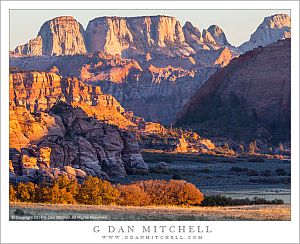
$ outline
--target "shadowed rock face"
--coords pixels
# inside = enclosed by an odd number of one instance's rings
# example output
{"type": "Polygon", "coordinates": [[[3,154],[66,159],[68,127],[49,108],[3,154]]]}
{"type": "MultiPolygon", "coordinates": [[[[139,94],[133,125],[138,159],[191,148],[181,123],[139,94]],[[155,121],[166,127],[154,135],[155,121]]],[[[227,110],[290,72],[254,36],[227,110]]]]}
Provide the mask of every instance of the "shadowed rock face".
{"type": "Polygon", "coordinates": [[[130,110],[134,111],[135,114],[142,117],[147,121],[158,121],[164,124],[169,124],[173,123],[177,112],[179,112],[192,95],[201,85],[203,81],[209,77],[216,69],[211,68],[200,70],[196,72],[170,66],[162,68],[151,65],[149,67],[145,67],[138,77],[138,79],[129,79],[124,82],[102,81],[95,83],[100,85],[105,93],[113,94],[123,106],[130,110]]]}
{"type": "Polygon", "coordinates": [[[243,53],[249,50],[251,50],[257,47],[261,46],[265,46],[269,44],[278,40],[279,40],[287,38],[291,38],[291,19],[289,15],[285,14],[276,14],[276,15],[265,17],[263,21],[252,35],[251,34],[250,40],[244,43],[240,46],[239,45],[239,50],[243,53]]]}
{"type": "MultiPolygon", "coordinates": [[[[231,95],[234,94],[244,101],[248,107],[254,109],[259,120],[266,123],[271,123],[282,120],[286,121],[290,121],[291,97],[291,42],[289,38],[269,45],[263,48],[257,48],[242,55],[238,58],[231,61],[230,64],[218,71],[208,79],[187,105],[179,117],[178,122],[182,124],[196,124],[201,122],[199,118],[204,116],[202,112],[206,101],[211,101],[211,105],[206,104],[205,107],[210,106],[215,109],[213,103],[217,98],[221,100],[223,105],[227,102],[231,95]],[[212,100],[209,98],[215,98],[212,100]]],[[[210,110],[205,110],[206,115],[210,110]]]]}
{"type": "Polygon", "coordinates": [[[71,171],[83,178],[87,175],[92,175],[107,179],[112,176],[123,176],[134,173],[146,173],[148,168],[141,155],[137,141],[133,135],[120,129],[112,124],[120,124],[120,127],[135,126],[132,122],[123,115],[125,111],[112,96],[102,93],[100,87],[92,87],[84,84],[76,78],[62,78],[55,73],[37,72],[19,72],[10,74],[10,146],[11,150],[10,159],[15,170],[13,180],[28,181],[38,181],[48,177],[54,178],[60,174],[67,174],[71,171]],[[48,150],[48,154],[43,153],[44,157],[39,154],[48,150]]]}

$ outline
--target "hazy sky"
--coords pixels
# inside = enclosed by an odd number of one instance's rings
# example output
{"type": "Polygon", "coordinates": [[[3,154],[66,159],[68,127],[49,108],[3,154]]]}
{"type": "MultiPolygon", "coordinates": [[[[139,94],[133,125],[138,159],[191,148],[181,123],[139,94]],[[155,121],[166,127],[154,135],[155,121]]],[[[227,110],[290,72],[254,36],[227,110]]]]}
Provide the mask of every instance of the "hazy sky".
{"type": "Polygon", "coordinates": [[[191,23],[202,31],[203,28],[207,29],[210,25],[215,24],[221,27],[225,33],[229,42],[234,45],[237,46],[248,40],[252,34],[263,20],[264,17],[279,13],[291,14],[289,10],[10,10],[10,50],[14,49],[18,45],[23,44],[27,42],[31,39],[37,36],[38,31],[44,22],[55,17],[66,15],[72,16],[86,28],[89,21],[97,17],[104,16],[122,16],[165,15],[173,16],[180,20],[182,27],[186,21],[190,21],[191,23]]]}

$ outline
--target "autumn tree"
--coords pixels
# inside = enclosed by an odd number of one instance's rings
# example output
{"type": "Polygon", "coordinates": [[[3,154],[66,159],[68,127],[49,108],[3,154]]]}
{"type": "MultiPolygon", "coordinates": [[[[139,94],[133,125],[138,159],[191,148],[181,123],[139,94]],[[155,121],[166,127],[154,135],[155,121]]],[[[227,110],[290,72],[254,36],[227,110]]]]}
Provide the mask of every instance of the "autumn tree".
{"type": "Polygon", "coordinates": [[[83,204],[99,205],[104,204],[110,204],[116,201],[116,200],[119,196],[119,194],[118,190],[113,187],[109,182],[102,180],[96,177],[89,176],[80,187],[79,191],[76,197],[77,202],[83,204]]]}
{"type": "Polygon", "coordinates": [[[140,206],[144,206],[149,204],[151,200],[148,194],[140,187],[134,184],[129,184],[131,185],[118,185],[117,188],[120,193],[120,196],[117,201],[117,204],[122,205],[140,206]]]}
{"type": "Polygon", "coordinates": [[[200,204],[203,199],[204,199],[203,195],[200,191],[196,186],[192,184],[182,180],[172,180],[168,181],[162,180],[149,180],[145,181],[141,181],[136,183],[138,185],[144,189],[144,190],[149,196],[151,200],[150,204],[155,205],[189,205],[200,204]]]}
{"type": "Polygon", "coordinates": [[[18,199],[22,202],[35,202],[36,198],[36,192],[37,186],[33,183],[32,182],[26,183],[20,182],[22,183],[19,183],[16,189],[16,195],[17,199],[18,199]]]}
{"type": "Polygon", "coordinates": [[[50,185],[43,185],[39,188],[38,197],[38,201],[40,202],[56,204],[72,204],[76,203],[74,196],[78,193],[78,183],[74,180],[70,180],[68,177],[64,176],[60,176],[58,179],[54,180],[54,182],[50,185]]]}
{"type": "Polygon", "coordinates": [[[12,202],[16,202],[17,201],[16,192],[13,186],[13,185],[10,184],[9,187],[9,201],[12,202]]]}

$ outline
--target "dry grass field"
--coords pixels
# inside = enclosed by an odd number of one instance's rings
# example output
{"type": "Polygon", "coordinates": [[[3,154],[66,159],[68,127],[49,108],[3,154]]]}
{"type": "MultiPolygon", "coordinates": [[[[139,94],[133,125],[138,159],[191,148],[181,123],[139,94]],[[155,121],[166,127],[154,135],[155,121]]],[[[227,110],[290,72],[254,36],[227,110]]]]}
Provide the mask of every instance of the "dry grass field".
{"type": "Polygon", "coordinates": [[[291,219],[291,212],[290,205],[262,205],[219,207],[188,207],[166,206],[149,206],[145,207],[117,206],[72,205],[54,204],[24,203],[10,203],[10,219],[13,220],[104,220],[111,220],[115,221],[120,220],[188,220],[258,220],[281,220],[286,221],[291,219]],[[37,219],[40,215],[44,219],[37,219]]]}

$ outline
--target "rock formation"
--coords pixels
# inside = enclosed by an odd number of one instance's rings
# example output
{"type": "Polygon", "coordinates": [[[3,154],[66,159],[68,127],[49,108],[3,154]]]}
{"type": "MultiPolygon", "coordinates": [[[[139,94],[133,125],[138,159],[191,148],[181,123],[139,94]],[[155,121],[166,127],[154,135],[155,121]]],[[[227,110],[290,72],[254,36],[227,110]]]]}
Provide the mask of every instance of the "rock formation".
{"type": "Polygon", "coordinates": [[[285,14],[278,14],[267,17],[265,17],[263,21],[258,27],[255,32],[251,35],[250,40],[244,43],[240,46],[238,47],[240,51],[244,53],[245,52],[253,49],[260,46],[265,46],[269,44],[278,40],[284,39],[287,38],[291,38],[291,19],[289,15],[285,14]]]}
{"type": "Polygon", "coordinates": [[[15,52],[20,54],[27,55],[64,55],[85,54],[87,51],[85,45],[85,32],[81,24],[76,21],[73,17],[69,16],[63,16],[55,18],[44,23],[40,29],[37,37],[29,41],[29,43],[24,45],[18,46],[15,50],[15,52]]]}
{"type": "Polygon", "coordinates": [[[17,46],[15,50],[15,53],[23,55],[26,55],[39,56],[43,54],[42,51],[43,44],[42,42],[42,38],[41,36],[37,36],[37,37],[31,40],[27,43],[26,44],[17,46]]]}
{"type": "MultiPolygon", "coordinates": [[[[230,64],[218,71],[206,81],[187,105],[178,118],[178,124],[197,124],[201,126],[200,122],[210,121],[211,128],[213,128],[212,117],[208,117],[213,115],[212,110],[219,111],[224,111],[222,116],[229,118],[236,118],[240,115],[247,112],[246,108],[248,107],[251,114],[251,121],[270,124],[275,128],[280,127],[288,132],[290,118],[291,100],[291,39],[287,39],[270,44],[263,48],[261,47],[242,55],[238,58],[231,61],[230,64]],[[231,104],[226,111],[223,110],[227,104],[231,104]],[[232,110],[234,106],[237,106],[235,112],[232,110]],[[227,114],[231,112],[234,112],[233,116],[227,114]]],[[[213,116],[221,116],[216,114],[213,116]]],[[[223,127],[220,124],[219,128],[223,127]]]]}
{"type": "Polygon", "coordinates": [[[24,108],[15,106],[11,108],[12,113],[18,114],[16,121],[20,126],[18,133],[27,138],[29,143],[21,148],[15,148],[20,145],[15,143],[14,139],[10,141],[10,149],[11,147],[10,159],[15,169],[22,168],[19,172],[14,172],[16,176],[15,180],[26,181],[42,181],[46,171],[51,178],[56,178],[51,171],[55,170],[57,174],[63,174],[71,170],[75,171],[80,169],[82,174],[96,176],[107,179],[114,176],[123,177],[127,174],[138,173],[146,173],[148,169],[140,153],[138,144],[134,137],[128,132],[124,132],[114,126],[106,124],[88,116],[81,108],[72,106],[62,102],[59,102],[52,107],[48,113],[43,112],[38,115],[32,115],[24,108]],[[64,167],[68,165],[68,171],[64,167]]]}
{"type": "Polygon", "coordinates": [[[94,83],[101,86],[102,90],[106,93],[112,94],[126,109],[134,111],[135,115],[143,117],[147,121],[160,122],[164,124],[169,124],[173,123],[177,112],[181,110],[184,105],[194,93],[201,85],[203,81],[209,77],[215,70],[214,68],[209,68],[195,71],[191,71],[180,68],[176,68],[169,66],[162,68],[151,65],[148,67],[144,67],[142,72],[138,74],[135,73],[135,78],[125,79],[126,82],[115,82],[111,80],[103,81],[99,81],[94,83]]]}
{"type": "Polygon", "coordinates": [[[19,72],[10,74],[10,103],[18,107],[22,106],[32,113],[38,113],[50,109],[53,105],[59,101],[64,101],[70,104],[82,107],[89,115],[118,126],[123,128],[129,126],[134,126],[134,124],[127,120],[122,114],[125,110],[113,96],[103,93],[100,87],[93,87],[84,83],[76,78],[64,78],[57,74],[52,72],[19,72]]]}
{"type": "Polygon", "coordinates": [[[216,25],[212,25],[206,30],[212,35],[210,36],[214,39],[216,44],[220,46],[225,46],[230,45],[223,30],[218,26],[216,25]]]}
{"type": "Polygon", "coordinates": [[[156,57],[152,55],[153,59],[147,61],[141,58],[139,61],[131,59],[126,59],[122,58],[118,55],[111,55],[100,52],[84,56],[80,55],[53,57],[12,57],[10,60],[10,65],[15,66],[23,70],[39,70],[46,71],[53,70],[53,66],[56,66],[62,76],[75,76],[87,83],[101,86],[104,93],[113,95],[122,105],[127,110],[133,111],[135,115],[143,117],[148,121],[159,121],[166,124],[173,123],[176,114],[202,84],[217,68],[226,65],[229,61],[231,56],[227,49],[222,48],[207,54],[205,60],[201,59],[202,55],[196,55],[190,59],[156,57]]]}
{"type": "MultiPolygon", "coordinates": [[[[201,31],[187,21],[182,29],[180,24],[174,17],[162,16],[144,16],[142,17],[102,17],[91,20],[88,25],[86,32],[82,30],[80,24],[70,17],[59,17],[45,23],[41,29],[41,33],[52,33],[49,29],[53,30],[56,42],[55,49],[57,54],[62,54],[62,47],[68,42],[75,50],[63,54],[73,54],[73,56],[54,56],[52,52],[41,53],[53,56],[10,57],[10,65],[25,70],[53,71],[63,76],[75,76],[86,83],[99,85],[104,92],[113,96],[128,110],[132,110],[134,114],[142,117],[149,121],[159,121],[164,124],[170,124],[175,122],[176,113],[180,111],[206,79],[218,69],[224,67],[229,64],[231,60],[239,55],[239,51],[229,43],[224,32],[219,26],[213,25],[201,31]],[[60,33],[70,32],[65,39],[56,31],[60,33]],[[75,44],[70,44],[71,39],[77,40],[75,44]],[[86,55],[79,55],[88,51],[86,55]],[[53,70],[53,65],[58,68],[53,70]],[[57,30],[53,26],[59,26],[57,30]]],[[[259,27],[256,36],[266,35],[270,37],[270,42],[273,36],[265,33],[283,31],[289,24],[289,16],[283,15],[277,15],[265,19],[264,23],[259,27]]],[[[50,50],[43,37],[47,39],[49,44],[51,38],[45,34],[41,36],[43,50],[50,50]]],[[[28,43],[28,47],[19,48],[21,53],[27,53],[35,46],[28,43]]]]}
{"type": "Polygon", "coordinates": [[[233,51],[237,52],[237,51],[227,40],[226,36],[224,32],[220,27],[216,25],[212,25],[207,29],[203,29],[202,34],[199,29],[193,26],[191,22],[186,22],[184,26],[183,25],[183,30],[186,42],[196,51],[203,50],[217,50],[223,47],[227,47],[231,49],[233,51]]]}
{"type": "Polygon", "coordinates": [[[141,17],[102,17],[91,20],[88,25],[86,30],[87,38],[87,44],[89,52],[102,51],[112,54],[118,54],[124,57],[133,57],[133,55],[141,54],[145,54],[149,51],[153,52],[158,50],[162,53],[173,55],[189,55],[193,50],[186,44],[180,23],[173,17],[164,16],[145,16],[141,17]],[[176,49],[172,50],[171,47],[175,45],[176,49]]]}
{"type": "Polygon", "coordinates": [[[21,181],[36,181],[54,178],[58,175],[73,171],[81,177],[85,175],[94,175],[104,178],[115,176],[122,177],[127,174],[147,172],[147,166],[144,162],[139,150],[139,146],[133,134],[122,130],[114,125],[124,128],[136,125],[125,117],[125,111],[117,101],[110,95],[104,94],[99,87],[94,87],[84,84],[76,78],[63,78],[55,73],[47,72],[15,72],[10,75],[10,157],[15,175],[14,180],[21,181]]]}
{"type": "Polygon", "coordinates": [[[136,58],[141,55],[147,56],[148,61],[152,59],[152,56],[179,57],[187,57],[199,50],[216,50],[222,47],[229,47],[235,50],[228,42],[224,33],[221,28],[215,25],[210,26],[207,30],[200,31],[189,22],[186,22],[182,29],[180,22],[173,17],[157,15],[157,16],[125,17],[102,17],[96,18],[90,21],[85,31],[80,23],[70,16],[64,16],[55,18],[44,23],[39,32],[37,37],[31,40],[26,44],[15,47],[15,54],[39,56],[40,55],[72,55],[90,53],[97,51],[102,51],[109,54],[115,55],[117,54],[127,58],[136,58]]]}

